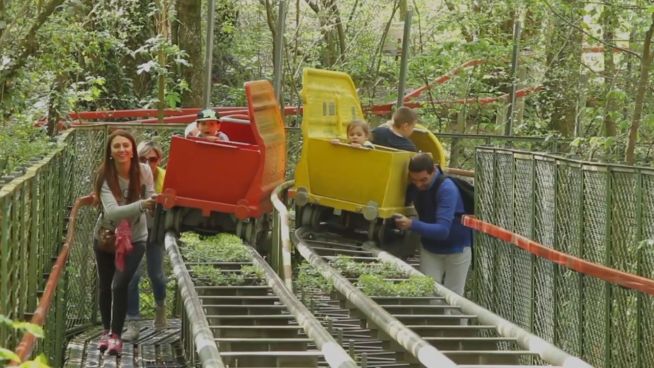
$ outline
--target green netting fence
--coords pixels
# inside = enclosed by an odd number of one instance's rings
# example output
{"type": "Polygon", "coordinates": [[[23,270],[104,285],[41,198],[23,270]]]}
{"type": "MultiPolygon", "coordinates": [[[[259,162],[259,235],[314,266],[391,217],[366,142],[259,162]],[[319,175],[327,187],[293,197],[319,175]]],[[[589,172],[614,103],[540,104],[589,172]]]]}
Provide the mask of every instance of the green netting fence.
{"type": "MultiPolygon", "coordinates": [[[[476,211],[479,218],[561,251],[590,261],[649,278],[654,278],[654,169],[576,161],[545,154],[498,148],[478,148],[476,152],[476,211]]],[[[534,256],[524,250],[482,234],[476,234],[474,268],[470,278],[470,297],[479,304],[598,367],[654,368],[654,297],[617,286],[570,270],[534,256]]]]}
{"type": "MultiPolygon", "coordinates": [[[[92,190],[93,173],[101,158],[108,131],[119,126],[96,125],[78,128],[59,137],[56,149],[45,157],[35,160],[16,177],[0,189],[0,314],[14,320],[30,320],[53,264],[63,244],[69,207],[77,197],[89,194],[92,190]]],[[[95,323],[97,319],[96,302],[96,282],[95,263],[92,248],[92,230],[98,214],[96,209],[87,207],[80,211],[76,228],[76,235],[65,272],[60,281],[44,327],[46,336],[35,350],[45,352],[53,366],[61,366],[66,337],[95,323]]],[[[171,134],[183,132],[183,126],[126,124],[121,126],[132,132],[137,140],[152,139],[159,141],[167,153],[171,134]]],[[[0,326],[0,346],[14,349],[21,336],[4,326],[0,326]]]]}

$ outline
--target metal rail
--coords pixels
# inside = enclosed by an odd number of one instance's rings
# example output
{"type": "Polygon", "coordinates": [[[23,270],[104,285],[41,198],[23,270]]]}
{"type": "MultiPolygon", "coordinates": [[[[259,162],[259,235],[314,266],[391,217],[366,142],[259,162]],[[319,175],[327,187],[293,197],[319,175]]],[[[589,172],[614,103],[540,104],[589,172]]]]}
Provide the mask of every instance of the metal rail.
{"type": "Polygon", "coordinates": [[[292,266],[291,259],[292,245],[290,237],[289,216],[286,205],[281,198],[294,183],[294,181],[286,181],[280,185],[272,192],[270,197],[273,208],[273,232],[272,261],[273,265],[276,269],[281,270],[281,274],[285,284],[290,290],[293,290],[292,279],[292,266]]]}
{"type": "Polygon", "coordinates": [[[211,330],[198,295],[195,290],[192,280],[180,253],[177,243],[177,239],[173,233],[167,232],[165,235],[165,246],[168,253],[179,288],[180,295],[181,295],[187,320],[190,325],[190,329],[192,340],[185,342],[194,348],[203,367],[225,368],[225,365],[222,360],[211,330]]]}
{"type": "Polygon", "coordinates": [[[193,287],[200,307],[207,322],[207,339],[211,338],[219,348],[219,354],[226,366],[243,367],[294,367],[327,366],[334,368],[350,368],[357,367],[356,363],[302,303],[285,287],[284,283],[254,248],[247,246],[250,260],[230,261],[215,259],[209,259],[200,261],[188,260],[185,265],[189,267],[189,287],[193,287]],[[221,277],[201,275],[198,267],[208,267],[221,277]],[[243,273],[244,267],[256,266],[262,274],[243,273]],[[240,281],[230,281],[228,285],[222,285],[224,278],[240,281]]]}
{"type": "Polygon", "coordinates": [[[300,254],[326,278],[332,282],[337,290],[346,297],[348,301],[354,305],[380,329],[390,336],[395,342],[401,346],[425,367],[456,367],[455,363],[402,323],[369,297],[362,292],[326,262],[306,244],[304,237],[307,230],[299,229],[294,234],[295,245],[300,254]]]}
{"type": "MultiPolygon", "coordinates": [[[[434,290],[435,294],[445,299],[449,305],[459,307],[464,313],[475,315],[478,321],[482,324],[495,326],[498,333],[502,336],[516,339],[517,343],[523,348],[540,356],[544,361],[564,367],[592,368],[592,366],[580,359],[569,354],[550,343],[537,336],[532,334],[507,320],[438,284],[434,282],[434,290]]],[[[366,250],[368,250],[381,261],[393,264],[398,268],[410,275],[417,275],[424,276],[420,271],[398,258],[374,246],[367,244],[366,250]]]]}
{"type": "Polygon", "coordinates": [[[362,262],[384,262],[391,263],[408,275],[423,275],[405,262],[383,251],[337,235],[320,232],[309,232],[305,229],[299,229],[294,238],[298,251],[326,278],[334,283],[334,287],[344,296],[346,304],[366,317],[368,321],[395,342],[396,346],[411,354],[406,358],[409,363],[417,361],[425,366],[492,367],[506,367],[543,366],[542,362],[562,367],[589,368],[590,364],[568,354],[549,343],[435,283],[434,296],[418,297],[384,297],[366,296],[321,258],[329,260],[340,254],[348,255],[362,262]],[[424,359],[427,355],[415,354],[416,341],[426,343],[437,357],[443,357],[447,360],[436,361],[434,357],[424,359]],[[412,343],[407,341],[416,336],[412,343]]]}
{"type": "Polygon", "coordinates": [[[283,303],[295,317],[298,323],[321,350],[326,360],[330,367],[348,368],[357,366],[350,356],[336,341],[331,335],[304,305],[285,285],[266,261],[251,247],[248,247],[254,263],[260,267],[265,273],[268,285],[280,299],[283,303]]]}

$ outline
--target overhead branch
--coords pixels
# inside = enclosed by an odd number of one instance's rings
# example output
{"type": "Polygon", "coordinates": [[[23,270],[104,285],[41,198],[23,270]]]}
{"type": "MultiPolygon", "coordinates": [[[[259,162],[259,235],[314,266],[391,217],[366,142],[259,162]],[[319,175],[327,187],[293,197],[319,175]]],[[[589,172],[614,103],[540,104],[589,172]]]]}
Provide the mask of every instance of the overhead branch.
{"type": "Polygon", "coordinates": [[[317,14],[320,12],[320,9],[317,3],[311,0],[305,0],[305,1],[313,11],[317,14]]]}
{"type": "Polygon", "coordinates": [[[20,50],[19,54],[15,57],[13,62],[4,70],[0,74],[0,84],[12,79],[16,74],[25,64],[28,58],[36,53],[40,47],[36,36],[38,31],[57,8],[59,6],[65,1],[63,0],[52,0],[42,7],[43,11],[39,14],[27,33],[18,43],[19,46],[15,49],[20,50]]]}

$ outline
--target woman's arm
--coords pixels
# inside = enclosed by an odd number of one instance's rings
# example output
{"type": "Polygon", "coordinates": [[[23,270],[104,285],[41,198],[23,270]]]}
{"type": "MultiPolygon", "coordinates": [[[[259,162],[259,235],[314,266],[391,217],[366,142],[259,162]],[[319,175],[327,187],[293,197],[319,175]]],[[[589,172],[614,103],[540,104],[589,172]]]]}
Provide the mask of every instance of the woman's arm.
{"type": "Polygon", "coordinates": [[[116,199],[110,189],[106,181],[102,184],[101,193],[101,201],[103,206],[104,216],[105,219],[115,222],[124,219],[131,219],[141,214],[142,208],[141,201],[137,201],[126,205],[119,205],[116,199]]]}

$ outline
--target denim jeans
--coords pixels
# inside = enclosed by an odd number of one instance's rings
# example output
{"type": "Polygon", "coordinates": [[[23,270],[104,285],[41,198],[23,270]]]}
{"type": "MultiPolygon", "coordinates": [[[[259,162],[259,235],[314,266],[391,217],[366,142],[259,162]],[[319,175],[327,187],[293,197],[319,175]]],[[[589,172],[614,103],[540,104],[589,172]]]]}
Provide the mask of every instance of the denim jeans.
{"type": "MultiPolygon", "coordinates": [[[[167,280],[163,270],[163,266],[164,248],[163,244],[148,243],[145,252],[145,259],[147,266],[147,270],[155,300],[156,305],[161,306],[164,304],[166,296],[166,286],[167,280]]],[[[129,284],[128,289],[127,314],[127,320],[140,319],[140,299],[139,284],[144,268],[143,261],[141,263],[129,284]]]]}
{"type": "Polygon", "coordinates": [[[125,263],[123,271],[117,270],[115,266],[115,254],[102,251],[98,247],[97,240],[94,240],[94,250],[96,258],[98,281],[98,299],[102,322],[104,329],[120,335],[123,327],[126,316],[127,296],[128,285],[137,269],[145,251],[145,242],[137,242],[133,243],[133,250],[125,256],[125,263]]]}

